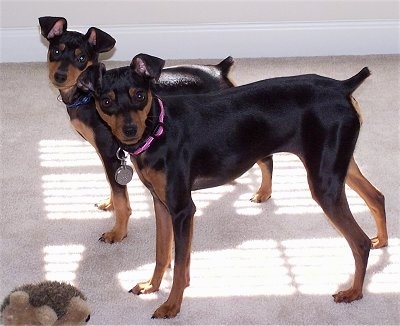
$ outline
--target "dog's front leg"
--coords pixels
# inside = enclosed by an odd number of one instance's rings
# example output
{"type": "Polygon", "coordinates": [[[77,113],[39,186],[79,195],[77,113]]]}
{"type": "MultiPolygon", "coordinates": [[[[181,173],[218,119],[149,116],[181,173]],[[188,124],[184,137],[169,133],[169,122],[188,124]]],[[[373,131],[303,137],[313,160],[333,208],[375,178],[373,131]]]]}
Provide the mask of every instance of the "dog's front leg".
{"type": "Polygon", "coordinates": [[[152,318],[171,318],[176,316],[180,312],[181,302],[182,304],[184,289],[190,284],[190,257],[193,232],[193,220],[195,209],[194,203],[190,200],[190,204],[178,213],[172,215],[173,225],[175,240],[175,260],[173,280],[172,288],[169,296],[166,302],[161,305],[153,314],[152,318]]]}
{"type": "Polygon", "coordinates": [[[101,206],[97,205],[100,209],[115,210],[115,224],[111,230],[102,234],[99,240],[108,243],[112,243],[121,241],[126,237],[129,218],[131,214],[131,210],[127,188],[117,183],[115,179],[115,172],[120,166],[120,160],[115,156],[119,146],[118,142],[113,137],[111,133],[101,120],[90,111],[77,111],[81,113],[80,118],[72,118],[71,123],[77,131],[84,138],[94,147],[102,162],[111,191],[111,195],[109,201],[104,201],[101,206]]]}
{"type": "Polygon", "coordinates": [[[99,240],[108,243],[112,243],[122,241],[127,235],[128,224],[131,211],[129,200],[128,191],[126,186],[122,186],[114,185],[114,190],[111,181],[111,195],[110,199],[114,209],[115,219],[114,225],[112,229],[102,234],[99,240]],[[119,189],[115,190],[117,186],[119,189]]]}
{"type": "Polygon", "coordinates": [[[138,295],[158,291],[164,274],[171,262],[172,248],[173,234],[171,217],[167,209],[161,201],[153,196],[156,221],[156,264],[152,278],[150,280],[138,283],[130,292],[138,295]]]}
{"type": "Polygon", "coordinates": [[[113,139],[111,134],[102,126],[95,129],[96,135],[96,144],[98,149],[98,153],[102,161],[110,187],[111,192],[109,209],[110,208],[114,209],[115,221],[112,229],[102,234],[99,240],[109,243],[119,242],[127,236],[128,230],[128,223],[132,210],[131,210],[127,186],[117,183],[115,176],[115,171],[121,166],[121,162],[119,158],[117,158],[116,153],[119,147],[117,142],[113,139]]]}

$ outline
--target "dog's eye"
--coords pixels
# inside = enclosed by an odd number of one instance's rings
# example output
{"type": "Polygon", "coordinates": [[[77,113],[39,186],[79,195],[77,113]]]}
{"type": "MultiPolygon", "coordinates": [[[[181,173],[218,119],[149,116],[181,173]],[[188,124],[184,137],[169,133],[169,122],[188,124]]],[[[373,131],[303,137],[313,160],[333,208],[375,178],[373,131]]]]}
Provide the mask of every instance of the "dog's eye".
{"type": "Polygon", "coordinates": [[[141,102],[145,100],[146,98],[146,94],[144,90],[138,89],[140,90],[136,90],[135,95],[137,100],[141,102]]]}
{"type": "Polygon", "coordinates": [[[51,53],[54,58],[58,58],[61,54],[61,50],[58,48],[52,48],[51,51],[51,53]]]}
{"type": "Polygon", "coordinates": [[[79,63],[85,63],[87,59],[86,57],[87,56],[83,54],[81,55],[77,58],[77,59],[79,63]]]}
{"type": "Polygon", "coordinates": [[[101,99],[101,104],[103,108],[107,108],[111,106],[111,102],[112,102],[110,98],[106,97],[105,97],[101,99]]]}

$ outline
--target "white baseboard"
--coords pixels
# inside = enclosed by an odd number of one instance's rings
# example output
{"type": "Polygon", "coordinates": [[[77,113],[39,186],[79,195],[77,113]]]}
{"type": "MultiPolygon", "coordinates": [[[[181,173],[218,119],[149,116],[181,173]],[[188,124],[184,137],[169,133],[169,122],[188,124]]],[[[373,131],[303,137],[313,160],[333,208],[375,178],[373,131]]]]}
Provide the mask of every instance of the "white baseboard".
{"type": "MultiPolygon", "coordinates": [[[[129,61],[136,54],[142,52],[158,56],[167,59],[199,59],[214,58],[219,59],[231,55],[235,58],[313,56],[351,55],[386,54],[400,54],[399,26],[399,20],[369,20],[367,21],[337,21],[259,24],[253,23],[239,24],[165,25],[98,26],[117,40],[116,49],[102,59],[129,61]]],[[[42,38],[38,28],[8,29],[2,28],[1,33],[1,55],[0,62],[42,62],[46,60],[47,46],[47,41],[42,38]]],[[[85,33],[88,28],[78,28],[70,27],[71,30],[78,30],[85,33]]]]}

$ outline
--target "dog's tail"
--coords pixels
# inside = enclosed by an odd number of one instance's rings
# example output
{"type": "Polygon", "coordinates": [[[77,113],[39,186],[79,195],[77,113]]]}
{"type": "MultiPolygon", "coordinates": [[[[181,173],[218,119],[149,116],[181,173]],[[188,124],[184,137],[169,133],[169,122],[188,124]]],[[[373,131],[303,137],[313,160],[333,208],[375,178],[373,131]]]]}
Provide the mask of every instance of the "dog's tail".
{"type": "Polygon", "coordinates": [[[226,77],[229,73],[231,68],[234,63],[234,59],[230,56],[229,56],[226,58],[216,65],[216,66],[220,71],[222,75],[226,77]]]}
{"type": "Polygon", "coordinates": [[[371,75],[371,73],[368,67],[364,67],[361,71],[352,77],[348,79],[343,81],[346,90],[349,95],[353,93],[362,83],[365,79],[371,75]]]}
{"type": "Polygon", "coordinates": [[[227,57],[218,64],[214,66],[220,73],[222,77],[225,82],[225,86],[228,87],[234,87],[235,85],[234,81],[232,80],[231,79],[229,75],[231,67],[232,67],[234,63],[234,59],[230,56],[227,57]]]}

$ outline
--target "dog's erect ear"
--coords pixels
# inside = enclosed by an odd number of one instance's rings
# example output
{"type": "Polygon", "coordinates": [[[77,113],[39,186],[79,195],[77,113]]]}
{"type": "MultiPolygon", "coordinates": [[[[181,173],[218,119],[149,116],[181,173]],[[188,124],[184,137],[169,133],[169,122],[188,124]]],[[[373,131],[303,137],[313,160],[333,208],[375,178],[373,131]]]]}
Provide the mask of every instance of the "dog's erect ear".
{"type": "Polygon", "coordinates": [[[102,83],[102,77],[106,70],[104,63],[97,63],[90,66],[84,71],[79,75],[77,82],[77,87],[87,92],[93,93],[97,96],[100,92],[102,83]]]}
{"type": "Polygon", "coordinates": [[[67,27],[67,21],[66,19],[62,17],[57,17],[45,16],[39,18],[39,24],[41,28],[41,33],[45,38],[49,40],[57,36],[61,35],[66,31],[67,27]]]}
{"type": "Polygon", "coordinates": [[[116,40],[108,34],[105,32],[95,27],[90,27],[92,28],[89,28],[86,34],[86,38],[88,39],[89,44],[91,44],[94,48],[97,53],[107,52],[111,50],[114,46],[116,42],[116,40]]]}
{"type": "Polygon", "coordinates": [[[161,71],[165,64],[164,60],[157,57],[152,56],[145,54],[137,54],[132,60],[130,66],[137,74],[144,77],[149,79],[153,79],[157,80],[161,73],[161,71]]]}

